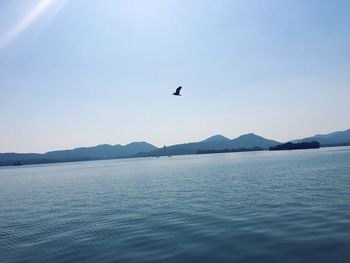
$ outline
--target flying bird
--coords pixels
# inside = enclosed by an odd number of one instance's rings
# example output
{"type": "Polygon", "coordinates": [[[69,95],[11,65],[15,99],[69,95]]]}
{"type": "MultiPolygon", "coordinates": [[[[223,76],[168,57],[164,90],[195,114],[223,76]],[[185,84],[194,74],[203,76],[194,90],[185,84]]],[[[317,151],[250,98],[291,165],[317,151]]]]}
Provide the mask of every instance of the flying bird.
{"type": "Polygon", "coordinates": [[[173,94],[175,96],[181,96],[180,92],[182,88],[182,86],[179,86],[173,94]]]}

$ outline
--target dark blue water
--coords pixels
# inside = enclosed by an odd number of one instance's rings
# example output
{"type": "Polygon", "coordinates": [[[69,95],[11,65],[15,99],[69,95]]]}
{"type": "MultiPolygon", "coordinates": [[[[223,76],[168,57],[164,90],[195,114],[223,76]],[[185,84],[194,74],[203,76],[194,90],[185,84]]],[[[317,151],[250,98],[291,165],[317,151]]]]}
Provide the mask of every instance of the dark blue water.
{"type": "Polygon", "coordinates": [[[303,262],[350,262],[350,147],[298,151],[237,153],[103,161],[0,168],[0,262],[303,262]]]}

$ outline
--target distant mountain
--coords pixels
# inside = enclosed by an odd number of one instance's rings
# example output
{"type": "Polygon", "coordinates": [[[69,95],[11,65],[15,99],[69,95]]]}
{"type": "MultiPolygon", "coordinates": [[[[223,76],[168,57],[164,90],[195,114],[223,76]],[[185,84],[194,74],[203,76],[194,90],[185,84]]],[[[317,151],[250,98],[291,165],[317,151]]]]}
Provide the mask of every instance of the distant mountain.
{"type": "Polygon", "coordinates": [[[339,131],[327,134],[321,135],[321,134],[310,137],[305,138],[292,141],[293,142],[297,143],[302,142],[315,141],[319,142],[321,146],[341,146],[350,145],[350,129],[343,131],[339,131]]]}
{"type": "Polygon", "coordinates": [[[232,140],[231,148],[248,148],[259,147],[264,149],[268,149],[270,147],[280,144],[280,142],[272,140],[267,139],[257,135],[256,135],[252,133],[244,135],[238,137],[238,138],[232,140]]]}
{"type": "Polygon", "coordinates": [[[279,142],[271,140],[266,139],[262,137],[251,133],[252,134],[247,134],[231,140],[221,135],[217,135],[210,137],[207,139],[199,142],[195,142],[183,144],[174,145],[162,148],[156,149],[147,153],[141,154],[137,156],[158,156],[171,155],[190,154],[194,154],[200,151],[215,151],[227,149],[228,150],[238,149],[245,148],[251,148],[258,147],[264,149],[280,144],[279,142]]]}
{"type": "MultiPolygon", "coordinates": [[[[159,156],[204,153],[232,152],[241,151],[264,150],[277,146],[281,142],[267,139],[252,133],[237,137],[234,139],[230,139],[222,135],[215,135],[198,142],[179,144],[161,148],[158,148],[153,145],[146,142],[135,142],[125,145],[110,145],[106,144],[89,147],[83,147],[67,150],[52,151],[44,154],[29,153],[25,154],[15,153],[0,153],[0,165],[13,165],[64,162],[121,158],[159,156]]],[[[337,146],[350,145],[350,129],[346,130],[323,135],[317,135],[302,139],[291,141],[295,143],[309,142],[314,141],[320,143],[321,146],[337,146]]]]}
{"type": "Polygon", "coordinates": [[[53,159],[81,158],[83,157],[93,159],[110,158],[114,158],[130,156],[139,153],[144,152],[148,152],[158,148],[148,143],[144,142],[134,142],[124,146],[120,145],[114,145],[114,146],[106,144],[96,146],[92,147],[84,147],[78,148],[71,150],[65,150],[48,152],[43,156],[53,159]]]}
{"type": "Polygon", "coordinates": [[[134,142],[129,144],[128,144],[123,147],[123,155],[133,155],[137,153],[144,152],[148,152],[157,149],[155,146],[146,142],[134,142]]]}
{"type": "Polygon", "coordinates": [[[292,143],[290,142],[278,145],[270,148],[271,151],[289,150],[293,150],[310,149],[316,149],[320,148],[320,143],[316,141],[312,141],[310,142],[292,143]]]}
{"type": "Polygon", "coordinates": [[[84,147],[76,148],[71,150],[67,150],[53,151],[42,154],[35,154],[31,153],[27,154],[11,153],[4,153],[0,154],[0,165],[26,164],[47,163],[58,162],[79,161],[88,160],[105,159],[118,158],[129,157],[138,153],[148,152],[158,148],[148,143],[144,142],[134,142],[124,146],[120,145],[111,145],[105,144],[92,147],[84,147]]]}
{"type": "Polygon", "coordinates": [[[42,157],[42,154],[28,153],[0,153],[0,164],[3,162],[11,162],[21,160],[30,160],[37,159],[42,157]]]}
{"type": "Polygon", "coordinates": [[[216,135],[212,136],[200,142],[206,143],[209,142],[227,141],[230,141],[230,139],[222,135],[216,135]]]}

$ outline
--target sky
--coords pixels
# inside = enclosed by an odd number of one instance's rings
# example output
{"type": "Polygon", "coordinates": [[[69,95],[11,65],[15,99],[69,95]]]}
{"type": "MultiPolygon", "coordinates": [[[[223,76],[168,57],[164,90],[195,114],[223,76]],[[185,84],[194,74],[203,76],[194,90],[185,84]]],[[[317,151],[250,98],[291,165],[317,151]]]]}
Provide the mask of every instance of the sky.
{"type": "Polygon", "coordinates": [[[232,138],[248,133],[255,133],[267,138],[283,141],[350,128],[350,0],[329,1],[325,0],[248,0],[99,0],[14,0],[0,2],[0,152],[41,152],[102,144],[125,144],[135,141],[146,141],[158,146],[202,140],[217,133],[232,138]],[[179,84],[183,86],[183,96],[177,97],[171,95],[179,84]]]}

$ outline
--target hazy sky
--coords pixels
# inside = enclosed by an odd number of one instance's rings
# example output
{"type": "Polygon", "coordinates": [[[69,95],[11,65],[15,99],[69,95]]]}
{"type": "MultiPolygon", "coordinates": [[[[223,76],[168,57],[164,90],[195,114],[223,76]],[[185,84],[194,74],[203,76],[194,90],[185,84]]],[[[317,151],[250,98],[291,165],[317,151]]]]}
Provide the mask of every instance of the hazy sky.
{"type": "Polygon", "coordinates": [[[146,141],[159,146],[201,140],[215,134],[222,134],[231,138],[250,132],[281,141],[350,128],[350,1],[306,0],[248,0],[122,0],[14,0],[0,2],[0,152],[40,152],[106,143],[113,144],[124,144],[134,141],[146,141]],[[170,96],[179,84],[184,87],[182,97],[170,96]]]}

